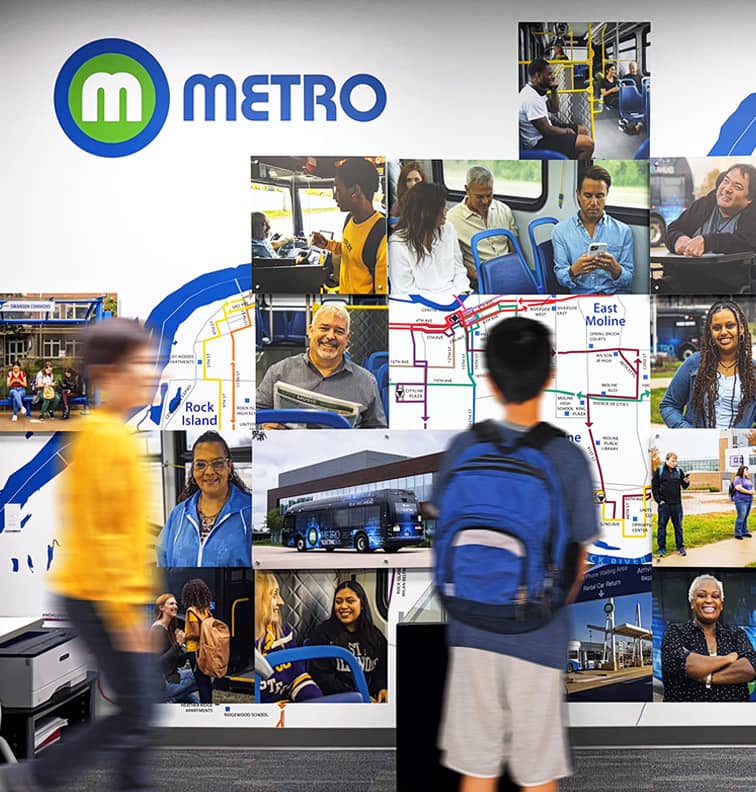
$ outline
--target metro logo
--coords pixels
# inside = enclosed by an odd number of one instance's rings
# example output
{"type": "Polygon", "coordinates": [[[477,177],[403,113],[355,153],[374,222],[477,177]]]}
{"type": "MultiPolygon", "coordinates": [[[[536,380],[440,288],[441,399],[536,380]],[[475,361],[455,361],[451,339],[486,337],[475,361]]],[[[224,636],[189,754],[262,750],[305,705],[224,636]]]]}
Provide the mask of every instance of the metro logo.
{"type": "Polygon", "coordinates": [[[55,84],[54,101],[56,114],[63,130],[76,145],[89,153],[106,157],[120,157],[139,151],[154,139],[164,124],[169,106],[169,90],[166,77],[161,67],[150,53],[135,43],[121,39],[102,39],[85,45],[72,54],[61,69],[55,84]]]}

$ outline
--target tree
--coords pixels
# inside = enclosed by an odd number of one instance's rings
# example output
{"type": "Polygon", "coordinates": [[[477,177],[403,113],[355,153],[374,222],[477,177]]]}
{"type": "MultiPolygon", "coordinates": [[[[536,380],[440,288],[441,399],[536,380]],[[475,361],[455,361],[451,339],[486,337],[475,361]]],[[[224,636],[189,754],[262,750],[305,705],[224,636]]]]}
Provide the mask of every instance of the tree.
{"type": "Polygon", "coordinates": [[[658,448],[654,445],[651,449],[651,466],[652,472],[657,470],[662,463],[662,460],[659,454],[658,448]]]}
{"type": "Polygon", "coordinates": [[[717,179],[720,173],[719,169],[714,169],[709,171],[699,185],[695,192],[697,198],[705,196],[715,188],[717,179]]]}
{"type": "Polygon", "coordinates": [[[274,533],[282,530],[283,526],[283,518],[277,506],[266,514],[265,525],[268,531],[274,533]]]}

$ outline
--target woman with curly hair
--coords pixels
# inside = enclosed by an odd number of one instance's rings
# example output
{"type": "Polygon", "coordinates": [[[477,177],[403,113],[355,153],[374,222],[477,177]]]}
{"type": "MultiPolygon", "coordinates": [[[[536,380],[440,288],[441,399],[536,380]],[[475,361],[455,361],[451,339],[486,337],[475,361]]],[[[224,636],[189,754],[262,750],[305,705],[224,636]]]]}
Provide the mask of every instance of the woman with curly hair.
{"type": "Polygon", "coordinates": [[[407,195],[402,208],[401,217],[389,241],[389,277],[392,293],[409,294],[435,292],[447,300],[451,296],[470,291],[470,285],[456,232],[451,223],[446,223],[446,211],[445,190],[438,184],[422,183],[415,186],[407,195]]]}
{"type": "Polygon", "coordinates": [[[396,199],[392,205],[389,212],[389,224],[394,225],[396,220],[400,217],[402,208],[404,201],[410,190],[418,184],[426,181],[426,177],[425,172],[421,164],[414,160],[410,160],[403,164],[397,180],[396,193],[396,199]]]}
{"type": "Polygon", "coordinates": [[[157,565],[165,567],[207,566],[250,567],[252,538],[251,493],[234,468],[229,447],[221,435],[213,431],[207,431],[195,441],[192,450],[192,466],[176,506],[170,514],[157,542],[157,565]]]}
{"type": "Polygon", "coordinates": [[[200,697],[200,703],[212,703],[212,678],[201,671],[197,662],[197,655],[199,648],[200,626],[201,622],[212,616],[210,607],[212,602],[212,594],[204,580],[196,578],[188,581],[182,589],[182,602],[186,610],[185,627],[186,655],[190,665],[200,697]]]}
{"type": "Polygon", "coordinates": [[[752,341],[748,323],[739,304],[729,300],[722,300],[712,305],[707,313],[700,351],[693,354],[682,364],[674,376],[660,405],[660,413],[667,426],[674,428],[747,428],[753,426],[756,415],[756,379],[752,354],[752,341]]]}

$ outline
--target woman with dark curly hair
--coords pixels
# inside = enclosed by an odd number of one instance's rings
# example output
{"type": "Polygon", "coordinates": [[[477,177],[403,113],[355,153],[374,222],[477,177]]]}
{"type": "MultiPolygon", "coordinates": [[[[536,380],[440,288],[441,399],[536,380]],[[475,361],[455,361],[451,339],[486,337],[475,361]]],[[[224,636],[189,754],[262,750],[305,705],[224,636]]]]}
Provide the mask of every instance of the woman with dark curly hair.
{"type": "Polygon", "coordinates": [[[722,300],[712,305],[707,313],[700,351],[693,354],[682,364],[674,376],[660,405],[660,413],[667,426],[674,428],[702,427],[707,428],[747,428],[753,426],[756,415],[756,379],[752,354],[752,341],[748,323],[739,304],[729,300],[722,300]]]}
{"type": "Polygon", "coordinates": [[[157,565],[170,567],[194,566],[250,567],[252,538],[251,493],[234,468],[229,447],[221,435],[213,431],[207,431],[197,439],[192,450],[192,466],[184,488],[158,539],[157,546],[157,565]]]}
{"type": "Polygon", "coordinates": [[[193,673],[200,699],[200,703],[212,703],[212,678],[201,671],[197,662],[201,621],[212,616],[210,608],[212,600],[212,593],[203,579],[191,579],[184,586],[182,590],[182,602],[186,610],[185,627],[186,655],[193,673]]]}
{"type": "MultiPolygon", "coordinates": [[[[378,627],[374,624],[366,592],[360,583],[355,580],[348,580],[339,584],[335,591],[330,618],[314,629],[309,638],[309,645],[335,645],[349,650],[357,659],[364,673],[372,702],[383,703],[388,701],[387,680],[387,640],[378,627]]],[[[310,660],[309,668],[313,678],[325,695],[347,692],[356,690],[352,673],[341,661],[334,659],[310,660]]]]}
{"type": "Polygon", "coordinates": [[[389,241],[389,277],[392,292],[407,294],[436,292],[446,297],[470,291],[470,285],[456,232],[451,223],[446,223],[446,202],[444,188],[432,183],[419,183],[407,194],[401,212],[401,217],[389,241]]]}

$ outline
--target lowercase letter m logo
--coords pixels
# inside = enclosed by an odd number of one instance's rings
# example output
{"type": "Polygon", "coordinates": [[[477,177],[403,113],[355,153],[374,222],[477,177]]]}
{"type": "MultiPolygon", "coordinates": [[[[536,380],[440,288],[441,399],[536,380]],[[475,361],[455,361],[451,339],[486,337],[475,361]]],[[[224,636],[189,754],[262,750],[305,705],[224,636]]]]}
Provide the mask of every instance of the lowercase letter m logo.
{"type": "Polygon", "coordinates": [[[89,153],[106,157],[126,156],[142,149],[154,139],[164,124],[169,109],[169,89],[165,73],[155,58],[141,46],[123,39],[109,38],[90,42],[74,52],[61,68],[55,84],[54,103],[57,118],[66,135],[78,146],[89,153]]]}

